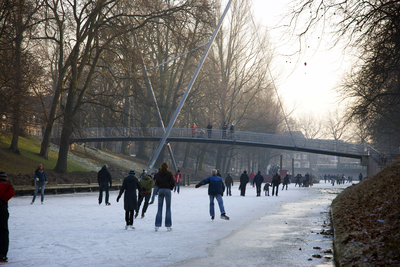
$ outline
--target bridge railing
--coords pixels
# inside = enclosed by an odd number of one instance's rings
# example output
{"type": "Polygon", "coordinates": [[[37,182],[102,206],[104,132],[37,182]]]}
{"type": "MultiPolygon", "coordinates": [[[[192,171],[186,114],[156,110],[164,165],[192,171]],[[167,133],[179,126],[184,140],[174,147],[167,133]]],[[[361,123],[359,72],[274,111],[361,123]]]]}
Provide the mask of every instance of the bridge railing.
{"type": "MultiPolygon", "coordinates": [[[[229,129],[225,131],[213,129],[209,138],[208,132],[208,129],[202,129],[198,128],[194,134],[190,128],[172,128],[168,137],[177,138],[208,138],[215,140],[223,140],[223,139],[243,142],[256,143],[272,144],[293,147],[314,149],[364,155],[370,155],[375,158],[380,158],[380,153],[369,146],[344,142],[337,140],[330,140],[310,139],[295,137],[293,138],[289,136],[272,134],[236,131],[232,133],[229,129]]],[[[107,128],[91,128],[81,129],[75,133],[76,137],[88,138],[111,137],[142,137],[161,138],[164,133],[163,129],[159,127],[151,127],[147,128],[135,127],[109,127],[107,128]]]]}

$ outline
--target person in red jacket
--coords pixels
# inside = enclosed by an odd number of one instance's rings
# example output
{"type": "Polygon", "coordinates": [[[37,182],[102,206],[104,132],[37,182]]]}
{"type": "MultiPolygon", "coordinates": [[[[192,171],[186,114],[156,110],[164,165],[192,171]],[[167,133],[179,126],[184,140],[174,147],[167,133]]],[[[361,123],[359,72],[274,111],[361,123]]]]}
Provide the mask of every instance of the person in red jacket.
{"type": "Polygon", "coordinates": [[[175,181],[174,194],[177,191],[179,195],[180,189],[180,185],[182,177],[182,173],[181,175],[180,170],[178,170],[177,173],[175,173],[174,177],[175,181]]]}
{"type": "Polygon", "coordinates": [[[7,181],[7,176],[5,172],[0,172],[0,262],[7,262],[8,260],[7,255],[9,247],[9,238],[8,221],[9,217],[8,206],[8,201],[16,194],[13,188],[7,181]]]}

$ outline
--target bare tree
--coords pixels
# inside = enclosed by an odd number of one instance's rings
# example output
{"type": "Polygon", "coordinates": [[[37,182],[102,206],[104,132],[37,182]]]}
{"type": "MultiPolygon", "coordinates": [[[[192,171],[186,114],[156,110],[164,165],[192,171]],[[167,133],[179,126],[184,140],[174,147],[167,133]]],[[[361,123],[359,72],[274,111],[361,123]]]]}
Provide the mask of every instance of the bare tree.
{"type": "Polygon", "coordinates": [[[307,139],[313,139],[320,138],[322,135],[322,121],[318,116],[313,113],[309,111],[310,112],[304,112],[300,114],[297,120],[297,125],[298,129],[302,132],[307,139]]]}

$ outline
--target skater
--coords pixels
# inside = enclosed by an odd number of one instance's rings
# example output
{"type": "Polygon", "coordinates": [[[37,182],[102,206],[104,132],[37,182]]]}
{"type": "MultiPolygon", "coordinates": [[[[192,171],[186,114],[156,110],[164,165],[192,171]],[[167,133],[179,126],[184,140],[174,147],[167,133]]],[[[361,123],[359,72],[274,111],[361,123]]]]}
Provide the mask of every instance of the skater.
{"type": "Polygon", "coordinates": [[[228,173],[226,178],[225,179],[226,191],[226,195],[232,196],[231,192],[231,188],[233,185],[234,184],[233,181],[232,177],[230,173],[228,173]]]}
{"type": "Polygon", "coordinates": [[[171,190],[175,187],[175,182],[174,178],[172,174],[168,169],[168,163],[164,162],[161,165],[160,170],[155,176],[156,181],[156,185],[159,189],[158,190],[158,209],[155,220],[155,231],[158,231],[159,227],[161,227],[162,221],[162,215],[164,199],[165,197],[166,207],[165,226],[167,227],[167,231],[172,231],[171,200],[171,190]]]}
{"type": "Polygon", "coordinates": [[[7,254],[9,249],[9,236],[8,221],[9,217],[8,206],[8,201],[16,194],[13,188],[7,181],[7,174],[3,172],[0,172],[0,262],[8,262],[7,254]]]}
{"type": "Polygon", "coordinates": [[[287,190],[289,182],[289,178],[290,178],[289,174],[286,174],[284,178],[282,190],[284,190],[284,189],[286,185],[286,190],[287,190]]]}
{"type": "Polygon", "coordinates": [[[212,125],[210,121],[207,126],[208,139],[209,138],[211,138],[212,132],[212,125]]]}
{"type": "Polygon", "coordinates": [[[301,174],[297,174],[296,179],[295,186],[295,188],[297,184],[300,188],[301,187],[302,175],[301,174]]]}
{"type": "Polygon", "coordinates": [[[142,192],[142,188],[138,180],[135,176],[135,171],[131,170],[128,175],[123,181],[123,183],[120,189],[119,194],[116,200],[118,202],[124,192],[124,201],[125,219],[126,223],[125,230],[129,229],[136,230],[133,226],[133,221],[134,211],[138,212],[138,201],[141,197],[142,192]],[[138,196],[136,192],[136,191],[138,191],[138,196]]]}
{"type": "MultiPolygon", "coordinates": [[[[156,184],[156,182],[153,188],[153,193],[151,197],[151,202],[150,200],[149,205],[153,204],[155,199],[155,196],[158,195],[158,188],[156,184]]],[[[153,179],[155,182],[156,174],[158,173],[158,169],[155,169],[155,173],[154,174],[153,179]]]]}
{"type": "Polygon", "coordinates": [[[273,176],[272,181],[272,196],[274,196],[275,190],[276,188],[276,196],[278,196],[278,194],[279,184],[281,183],[281,179],[278,173],[277,173],[273,176]]]}
{"type": "Polygon", "coordinates": [[[264,178],[261,174],[261,171],[258,171],[257,176],[256,174],[253,180],[253,188],[255,183],[256,187],[256,196],[259,197],[261,196],[261,188],[263,181],[264,183],[264,178]]]}
{"type": "Polygon", "coordinates": [[[251,186],[252,184],[253,186],[254,188],[254,183],[253,182],[255,175],[253,171],[252,171],[249,176],[251,186]]]}
{"type": "Polygon", "coordinates": [[[239,188],[241,192],[241,196],[245,196],[246,186],[249,181],[249,177],[246,170],[245,170],[241,176],[240,179],[240,184],[239,188]]]}
{"type": "Polygon", "coordinates": [[[41,204],[45,203],[44,202],[44,195],[45,185],[46,185],[48,181],[47,179],[46,172],[43,170],[44,168],[42,164],[39,164],[37,170],[35,171],[34,178],[36,181],[36,185],[33,198],[30,204],[32,204],[35,202],[36,196],[39,190],[40,188],[41,190],[41,204]]]}
{"type": "Polygon", "coordinates": [[[214,200],[216,198],[218,203],[221,214],[220,218],[225,220],[229,220],[229,218],[226,214],[224,208],[223,201],[222,197],[225,189],[225,186],[223,181],[221,177],[217,176],[217,170],[213,169],[211,173],[212,175],[211,177],[207,177],[207,178],[197,184],[196,184],[195,188],[198,188],[203,185],[208,184],[209,184],[208,191],[210,202],[209,213],[210,211],[211,220],[214,220],[215,217],[214,200]]]}
{"type": "Polygon", "coordinates": [[[140,210],[141,205],[144,199],[144,205],[142,210],[141,217],[143,219],[147,210],[149,203],[149,202],[151,195],[152,188],[154,187],[155,183],[153,179],[149,176],[144,176],[139,182],[142,188],[142,193],[140,198],[139,199],[138,208],[135,215],[135,218],[137,218],[140,210]]]}
{"type": "Polygon", "coordinates": [[[270,184],[268,181],[264,186],[265,196],[270,196],[269,191],[270,184]]]}
{"type": "Polygon", "coordinates": [[[103,192],[104,190],[106,194],[105,200],[105,204],[107,205],[111,205],[109,202],[109,187],[113,186],[112,185],[112,178],[110,172],[109,173],[108,168],[107,164],[104,164],[102,168],[98,173],[99,194],[98,202],[100,206],[101,202],[102,204],[103,192]]]}
{"type": "Polygon", "coordinates": [[[176,174],[174,176],[175,181],[174,194],[177,191],[179,195],[180,189],[180,185],[182,177],[182,174],[181,174],[179,169],[178,169],[176,174]]]}

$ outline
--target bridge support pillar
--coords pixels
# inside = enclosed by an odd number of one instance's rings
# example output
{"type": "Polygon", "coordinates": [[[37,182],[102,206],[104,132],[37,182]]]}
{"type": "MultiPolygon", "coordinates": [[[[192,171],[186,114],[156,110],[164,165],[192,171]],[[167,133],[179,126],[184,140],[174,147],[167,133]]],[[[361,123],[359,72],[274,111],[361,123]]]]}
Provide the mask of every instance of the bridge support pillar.
{"type": "Polygon", "coordinates": [[[367,177],[370,177],[375,174],[379,171],[379,167],[377,162],[370,156],[363,156],[362,158],[361,165],[363,166],[367,166],[367,177]]]}

